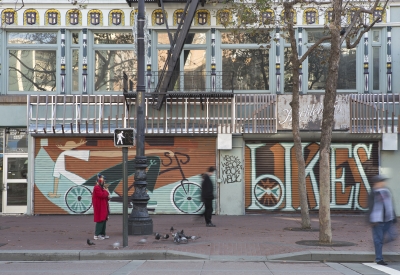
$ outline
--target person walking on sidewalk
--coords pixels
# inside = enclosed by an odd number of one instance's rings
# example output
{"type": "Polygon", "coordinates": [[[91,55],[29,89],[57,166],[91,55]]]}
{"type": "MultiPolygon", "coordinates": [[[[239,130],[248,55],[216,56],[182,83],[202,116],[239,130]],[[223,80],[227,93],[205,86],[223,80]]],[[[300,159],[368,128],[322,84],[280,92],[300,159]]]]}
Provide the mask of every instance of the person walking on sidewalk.
{"type": "Polygon", "coordinates": [[[94,222],[96,222],[94,240],[101,240],[110,238],[106,234],[106,224],[108,219],[109,211],[109,206],[108,202],[110,198],[110,195],[108,189],[105,185],[105,179],[100,173],[97,178],[97,182],[93,189],[92,200],[94,215],[94,222]]]}
{"type": "Polygon", "coordinates": [[[383,259],[382,249],[384,243],[392,241],[396,239],[397,235],[395,228],[392,224],[396,222],[396,217],[393,204],[391,192],[386,186],[386,180],[389,179],[382,175],[375,175],[371,180],[372,189],[369,195],[368,202],[369,210],[368,215],[369,221],[372,227],[372,232],[375,251],[376,263],[380,265],[388,265],[383,259]],[[385,239],[386,234],[387,238],[385,239]]]}
{"type": "Polygon", "coordinates": [[[211,221],[213,209],[212,204],[212,202],[214,198],[214,190],[212,182],[210,176],[214,173],[215,169],[212,165],[211,168],[210,166],[205,174],[203,174],[202,188],[202,192],[201,194],[203,203],[204,202],[205,207],[204,216],[207,228],[208,227],[215,227],[215,226],[211,221]]]}

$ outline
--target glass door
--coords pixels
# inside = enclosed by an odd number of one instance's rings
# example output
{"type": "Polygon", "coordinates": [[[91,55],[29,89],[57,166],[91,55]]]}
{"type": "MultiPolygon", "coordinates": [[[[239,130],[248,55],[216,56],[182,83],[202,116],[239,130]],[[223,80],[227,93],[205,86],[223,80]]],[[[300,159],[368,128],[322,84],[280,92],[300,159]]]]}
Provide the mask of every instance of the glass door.
{"type": "Polygon", "coordinates": [[[2,213],[27,213],[27,178],[28,158],[28,154],[4,154],[3,157],[4,168],[2,169],[3,175],[2,179],[3,181],[2,188],[3,186],[2,195],[2,213]]]}

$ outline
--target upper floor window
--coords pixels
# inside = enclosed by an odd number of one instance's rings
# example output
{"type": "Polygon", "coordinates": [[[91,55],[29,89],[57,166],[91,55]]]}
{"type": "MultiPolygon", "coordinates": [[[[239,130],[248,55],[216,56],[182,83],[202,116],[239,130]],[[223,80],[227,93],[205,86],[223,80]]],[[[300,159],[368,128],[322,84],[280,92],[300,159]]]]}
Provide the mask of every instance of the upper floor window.
{"type": "Polygon", "coordinates": [[[53,12],[49,12],[51,13],[48,13],[48,20],[49,24],[54,25],[58,24],[57,23],[57,13],[53,12]]]}
{"type": "Polygon", "coordinates": [[[163,25],[165,22],[164,14],[162,10],[155,10],[154,12],[153,10],[152,19],[152,25],[163,25]]]}
{"type": "Polygon", "coordinates": [[[316,20],[316,13],[313,11],[308,11],[310,12],[306,12],[306,20],[307,24],[314,24],[316,20]]]}
{"type": "Polygon", "coordinates": [[[122,11],[120,10],[112,10],[110,13],[110,21],[109,25],[114,25],[118,26],[119,25],[124,25],[124,15],[122,11]]]}
{"type": "Polygon", "coordinates": [[[373,16],[374,16],[374,20],[378,18],[379,18],[377,22],[377,23],[382,22],[382,12],[383,14],[382,10],[375,10],[373,16]]]}
{"type": "Polygon", "coordinates": [[[219,10],[217,13],[217,24],[220,25],[225,25],[229,23],[231,19],[231,14],[229,10],[225,9],[223,10],[219,10]]]}
{"type": "Polygon", "coordinates": [[[59,25],[60,21],[60,13],[56,10],[48,10],[46,13],[46,17],[45,15],[46,20],[45,24],[48,25],[59,25]]]}
{"type": "Polygon", "coordinates": [[[292,9],[291,11],[287,11],[288,15],[286,16],[284,9],[281,14],[281,18],[283,19],[286,24],[291,22],[291,20],[293,24],[296,24],[297,23],[297,19],[295,11],[292,9]]]}
{"type": "Polygon", "coordinates": [[[272,10],[268,10],[261,13],[261,19],[262,23],[267,24],[271,24],[274,16],[274,14],[272,10]]]}
{"type": "Polygon", "coordinates": [[[207,10],[200,10],[196,13],[196,17],[197,17],[195,22],[197,22],[196,26],[197,25],[206,25],[208,23],[209,13],[207,10]]]}
{"type": "Polygon", "coordinates": [[[356,9],[352,9],[354,10],[351,10],[348,16],[348,21],[349,25],[353,20],[357,20],[355,21],[360,22],[361,20],[361,14],[358,15],[356,19],[355,16],[356,18],[356,14],[357,10],[356,9]]]}
{"type": "Polygon", "coordinates": [[[304,10],[303,15],[303,24],[318,24],[318,11],[314,8],[308,8],[304,10]]]}
{"type": "Polygon", "coordinates": [[[101,25],[102,21],[102,15],[101,11],[97,10],[90,10],[88,16],[88,25],[92,25],[94,26],[101,25]]]}
{"type": "Polygon", "coordinates": [[[24,25],[36,25],[38,22],[38,16],[39,16],[37,11],[33,9],[30,9],[26,10],[24,14],[25,14],[24,19],[24,25]]]}
{"type": "Polygon", "coordinates": [[[5,24],[10,25],[12,25],[16,23],[17,21],[17,13],[12,9],[6,9],[5,11],[4,9],[2,16],[2,20],[5,24]]]}
{"type": "Polygon", "coordinates": [[[67,25],[81,25],[81,14],[79,10],[69,10],[67,13],[67,25]]]}
{"type": "Polygon", "coordinates": [[[184,21],[184,15],[183,10],[177,10],[174,15],[174,25],[176,25],[182,23],[183,25],[184,21]]]}
{"type": "Polygon", "coordinates": [[[370,15],[370,23],[378,18],[377,23],[386,23],[386,14],[383,9],[382,7],[377,7],[373,13],[373,15],[370,15]]]}
{"type": "Polygon", "coordinates": [[[330,10],[329,8],[326,12],[325,17],[326,23],[332,22],[333,20],[333,12],[332,7],[330,10]]]}

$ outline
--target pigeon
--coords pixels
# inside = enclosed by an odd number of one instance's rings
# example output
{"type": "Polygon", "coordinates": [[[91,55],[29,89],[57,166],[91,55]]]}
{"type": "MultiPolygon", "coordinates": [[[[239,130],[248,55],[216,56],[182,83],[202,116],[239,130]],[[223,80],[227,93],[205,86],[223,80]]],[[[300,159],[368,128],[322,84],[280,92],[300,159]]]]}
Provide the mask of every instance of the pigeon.
{"type": "Polygon", "coordinates": [[[164,239],[168,239],[169,238],[169,234],[166,234],[160,238],[164,239]]]}
{"type": "Polygon", "coordinates": [[[170,229],[171,235],[174,230],[175,230],[172,226],[170,229]]]}
{"type": "Polygon", "coordinates": [[[115,242],[114,244],[113,242],[113,248],[115,249],[119,249],[120,245],[120,243],[119,242],[115,242]]]}
{"type": "Polygon", "coordinates": [[[191,236],[190,239],[192,240],[196,240],[200,238],[200,236],[191,236]]]}
{"type": "Polygon", "coordinates": [[[157,234],[156,232],[155,237],[156,240],[160,240],[161,236],[158,232],[157,234]]]}
{"type": "Polygon", "coordinates": [[[143,238],[137,242],[140,244],[145,244],[147,242],[147,238],[143,238]]]}
{"type": "Polygon", "coordinates": [[[89,239],[87,239],[87,244],[90,245],[94,245],[96,244],[89,239]]]}

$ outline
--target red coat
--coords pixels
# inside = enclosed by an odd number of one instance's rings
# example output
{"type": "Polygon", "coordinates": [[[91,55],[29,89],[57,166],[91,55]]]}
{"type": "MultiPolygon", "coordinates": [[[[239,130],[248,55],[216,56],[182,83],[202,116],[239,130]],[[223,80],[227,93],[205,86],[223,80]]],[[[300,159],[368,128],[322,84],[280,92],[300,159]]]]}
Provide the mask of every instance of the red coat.
{"type": "Polygon", "coordinates": [[[101,187],[101,186],[96,184],[94,188],[93,187],[92,201],[94,213],[94,222],[102,222],[106,220],[108,216],[109,212],[108,203],[109,197],[109,192],[101,187]]]}

